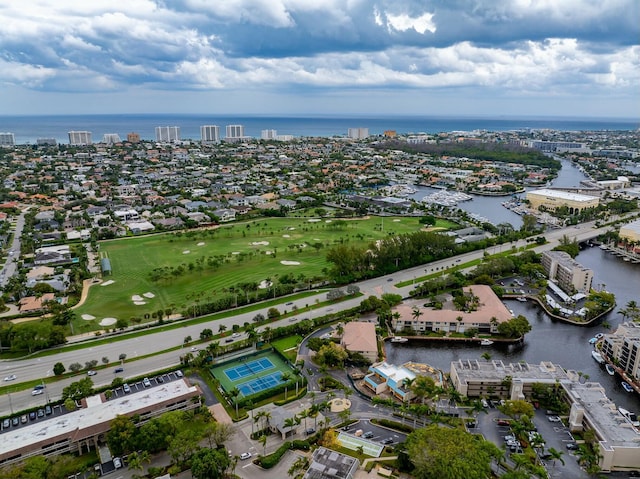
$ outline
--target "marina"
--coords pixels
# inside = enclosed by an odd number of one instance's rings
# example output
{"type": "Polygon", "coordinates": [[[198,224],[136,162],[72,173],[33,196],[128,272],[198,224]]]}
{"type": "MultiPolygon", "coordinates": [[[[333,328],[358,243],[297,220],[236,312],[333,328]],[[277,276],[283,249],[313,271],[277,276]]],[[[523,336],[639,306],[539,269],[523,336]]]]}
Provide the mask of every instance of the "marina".
{"type": "Polygon", "coordinates": [[[458,203],[472,200],[474,198],[466,193],[460,192],[452,192],[445,189],[440,191],[430,194],[422,198],[421,201],[426,204],[432,204],[449,207],[457,206],[458,203]]]}
{"type": "Polygon", "coordinates": [[[592,354],[593,359],[600,364],[602,364],[604,363],[604,359],[601,354],[597,351],[593,350],[591,354],[592,354]]]}

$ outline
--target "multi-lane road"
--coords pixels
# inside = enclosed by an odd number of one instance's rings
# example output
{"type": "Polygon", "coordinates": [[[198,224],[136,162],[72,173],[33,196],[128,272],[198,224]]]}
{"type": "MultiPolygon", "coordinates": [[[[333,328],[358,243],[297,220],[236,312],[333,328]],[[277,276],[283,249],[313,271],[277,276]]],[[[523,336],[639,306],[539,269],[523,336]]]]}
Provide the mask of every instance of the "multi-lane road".
{"type": "MultiPolygon", "coordinates": [[[[75,362],[84,365],[87,361],[96,360],[100,363],[104,356],[115,362],[121,354],[126,354],[128,361],[140,357],[145,358],[125,363],[125,376],[149,375],[158,370],[178,365],[180,356],[189,349],[172,350],[149,357],[143,357],[159,352],[182,346],[185,337],[199,338],[201,330],[208,328],[216,332],[222,323],[231,331],[234,325],[243,326],[245,322],[250,322],[259,311],[252,311],[205,323],[189,325],[176,329],[160,328],[153,334],[139,337],[115,336],[112,342],[93,346],[89,342],[86,348],[70,351],[62,351],[52,355],[0,362],[0,379],[15,373],[17,380],[2,384],[10,387],[14,385],[15,390],[0,396],[0,417],[28,408],[40,406],[48,399],[54,400],[59,398],[63,388],[80,377],[66,378],[48,385],[46,395],[32,396],[30,390],[20,391],[19,382],[39,380],[53,375],[53,365],[59,361],[66,367],[75,362]]],[[[393,292],[406,297],[413,288],[414,279],[451,268],[484,257],[484,251],[480,250],[398,272],[388,276],[368,280],[357,284],[365,297],[393,292]],[[395,284],[409,282],[408,286],[397,288],[395,284]]],[[[553,248],[564,235],[582,242],[605,232],[608,228],[593,229],[594,223],[585,223],[577,227],[569,227],[551,231],[544,234],[549,243],[535,248],[538,252],[553,248]]],[[[322,316],[336,309],[346,309],[359,305],[363,298],[357,297],[329,306],[324,306],[310,312],[300,313],[297,320],[322,316]]],[[[114,376],[113,369],[103,369],[93,378],[98,386],[110,384],[114,376]]],[[[525,247],[527,243],[522,240],[517,242],[490,248],[488,252],[492,254],[508,249],[525,247]]],[[[326,300],[326,296],[319,293],[317,297],[307,297],[292,302],[300,309],[307,304],[314,304],[316,299],[322,302],[326,300]]],[[[272,327],[291,324],[291,318],[268,324],[272,327]]],[[[235,341],[245,338],[242,333],[235,341]]],[[[292,309],[294,305],[288,305],[286,309],[292,309]]]]}

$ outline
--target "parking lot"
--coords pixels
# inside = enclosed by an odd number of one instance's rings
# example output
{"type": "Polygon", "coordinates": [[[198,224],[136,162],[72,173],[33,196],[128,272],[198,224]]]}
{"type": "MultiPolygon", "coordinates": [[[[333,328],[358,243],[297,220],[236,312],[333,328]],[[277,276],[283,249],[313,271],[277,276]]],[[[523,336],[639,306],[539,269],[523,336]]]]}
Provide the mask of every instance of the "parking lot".
{"type": "Polygon", "coordinates": [[[179,370],[146,378],[142,380],[134,382],[126,382],[120,387],[111,389],[112,393],[111,400],[144,390],[153,387],[157,386],[166,382],[174,381],[183,377],[183,373],[179,370]]]}

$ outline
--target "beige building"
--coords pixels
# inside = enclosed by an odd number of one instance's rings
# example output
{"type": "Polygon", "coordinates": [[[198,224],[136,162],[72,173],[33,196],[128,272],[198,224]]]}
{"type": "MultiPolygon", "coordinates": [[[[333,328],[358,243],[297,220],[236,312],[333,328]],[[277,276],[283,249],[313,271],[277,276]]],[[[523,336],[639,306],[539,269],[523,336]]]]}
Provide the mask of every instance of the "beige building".
{"type": "Polygon", "coordinates": [[[342,347],[351,352],[357,352],[373,363],[377,361],[378,354],[377,337],[374,323],[353,321],[349,322],[344,325],[344,331],[340,343],[342,347]]]}
{"type": "Polygon", "coordinates": [[[619,236],[620,238],[629,242],[640,242],[640,219],[631,223],[621,226],[619,232],[619,236]]]}
{"type": "MultiPolygon", "coordinates": [[[[616,331],[611,334],[605,334],[602,343],[601,352],[607,360],[617,365],[627,376],[628,382],[632,382],[630,378],[635,378],[640,377],[640,323],[630,321],[619,325],[616,331]]],[[[640,386],[640,382],[636,385],[640,386]]]]}
{"type": "Polygon", "coordinates": [[[541,262],[550,280],[555,281],[563,291],[571,293],[575,290],[577,292],[588,293],[591,289],[593,278],[593,270],[584,267],[574,260],[568,253],[560,251],[547,251],[542,254],[541,262]]]}
{"type": "Polygon", "coordinates": [[[422,307],[424,301],[417,303],[404,302],[393,309],[396,314],[392,318],[392,329],[398,333],[409,330],[417,333],[440,332],[451,332],[462,333],[471,328],[477,329],[479,333],[497,333],[497,328],[500,323],[512,319],[512,314],[493,291],[489,285],[473,285],[462,288],[465,294],[474,297],[477,305],[476,309],[468,312],[456,310],[451,307],[438,310],[422,307]]]}
{"type": "Polygon", "coordinates": [[[599,197],[597,197],[557,190],[545,189],[541,189],[527,192],[526,198],[529,202],[532,209],[538,210],[542,207],[548,210],[555,210],[560,207],[566,206],[569,210],[569,214],[575,214],[587,208],[596,208],[599,204],[599,197]]]}

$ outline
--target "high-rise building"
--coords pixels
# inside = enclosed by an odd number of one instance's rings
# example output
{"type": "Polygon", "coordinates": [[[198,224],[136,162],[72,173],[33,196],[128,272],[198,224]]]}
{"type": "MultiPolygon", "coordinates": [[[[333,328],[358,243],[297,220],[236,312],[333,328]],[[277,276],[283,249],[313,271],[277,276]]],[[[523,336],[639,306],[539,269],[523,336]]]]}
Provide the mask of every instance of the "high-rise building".
{"type": "Polygon", "coordinates": [[[37,146],[53,146],[57,145],[57,140],[54,138],[38,138],[36,142],[37,146]]]}
{"type": "Polygon", "coordinates": [[[349,128],[348,131],[348,137],[352,139],[365,139],[369,137],[369,132],[368,128],[364,128],[360,127],[361,128],[349,128]]]}
{"type": "Polygon", "coordinates": [[[244,125],[226,125],[226,135],[225,139],[229,141],[236,141],[240,139],[244,138],[245,134],[244,133],[244,125]]]}
{"type": "Polygon", "coordinates": [[[88,131],[69,131],[68,134],[69,140],[69,144],[73,146],[77,146],[90,145],[92,144],[92,133],[88,131]]]}
{"type": "Polygon", "coordinates": [[[175,142],[180,141],[180,127],[176,126],[160,126],[155,128],[155,134],[157,142],[175,142]]]}
{"type": "Polygon", "coordinates": [[[131,132],[127,134],[127,142],[132,143],[139,143],[140,141],[140,135],[139,133],[131,132]]]}
{"type": "Polygon", "coordinates": [[[220,143],[220,127],[216,125],[204,125],[200,127],[201,139],[201,143],[220,143]]]}
{"type": "Polygon", "coordinates": [[[593,270],[585,267],[576,262],[568,253],[560,251],[547,251],[542,254],[541,263],[550,280],[556,281],[562,290],[570,293],[574,291],[585,293],[589,292],[591,288],[593,279],[593,270]]]}
{"type": "Polygon", "coordinates": [[[121,140],[118,134],[116,133],[105,133],[103,136],[102,143],[109,145],[111,145],[116,144],[121,142],[121,140]]]}
{"type": "Polygon", "coordinates": [[[7,133],[0,133],[0,146],[14,146],[15,144],[15,138],[13,133],[5,132],[7,133]]]}
{"type": "Polygon", "coordinates": [[[277,130],[272,129],[268,129],[266,130],[262,130],[261,133],[261,139],[264,140],[273,140],[277,139],[277,130]]]}

